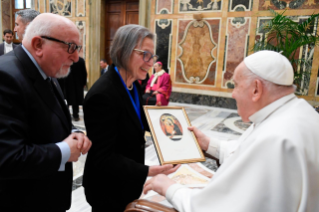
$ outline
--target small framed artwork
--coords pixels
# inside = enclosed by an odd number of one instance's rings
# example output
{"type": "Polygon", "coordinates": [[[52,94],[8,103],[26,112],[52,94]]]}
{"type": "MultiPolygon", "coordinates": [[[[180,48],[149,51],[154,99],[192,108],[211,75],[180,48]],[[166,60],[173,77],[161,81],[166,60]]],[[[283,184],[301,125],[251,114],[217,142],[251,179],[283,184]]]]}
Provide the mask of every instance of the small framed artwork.
{"type": "Polygon", "coordinates": [[[149,124],[152,136],[159,160],[161,165],[168,164],[177,164],[197,162],[206,160],[196,138],[193,132],[192,132],[187,129],[190,124],[190,122],[184,108],[182,107],[171,107],[167,106],[163,107],[155,106],[144,106],[144,110],[149,124]]]}

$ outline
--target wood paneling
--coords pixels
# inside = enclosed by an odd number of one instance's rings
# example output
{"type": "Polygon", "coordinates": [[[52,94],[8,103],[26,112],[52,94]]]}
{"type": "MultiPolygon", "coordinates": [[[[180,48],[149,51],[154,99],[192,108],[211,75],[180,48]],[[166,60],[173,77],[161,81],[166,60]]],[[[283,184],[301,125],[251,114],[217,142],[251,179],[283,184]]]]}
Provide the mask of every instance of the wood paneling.
{"type": "Polygon", "coordinates": [[[124,25],[131,24],[138,24],[138,18],[139,0],[119,0],[117,1],[107,1],[106,4],[106,17],[105,15],[106,21],[105,20],[106,26],[105,25],[106,32],[106,36],[105,34],[106,42],[105,41],[106,45],[105,51],[106,59],[110,65],[112,63],[109,55],[109,51],[110,45],[118,28],[119,28],[124,25]]]}

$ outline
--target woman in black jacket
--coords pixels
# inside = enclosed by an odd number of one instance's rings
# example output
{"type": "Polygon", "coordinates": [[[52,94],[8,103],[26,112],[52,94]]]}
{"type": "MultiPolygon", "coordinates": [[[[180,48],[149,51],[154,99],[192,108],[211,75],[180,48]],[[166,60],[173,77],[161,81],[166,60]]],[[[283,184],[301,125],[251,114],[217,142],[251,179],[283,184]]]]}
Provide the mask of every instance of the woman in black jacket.
{"type": "Polygon", "coordinates": [[[160,173],[170,174],[177,169],[173,165],[155,166],[148,166],[144,165],[144,148],[145,142],[144,135],[145,131],[149,129],[142,106],[141,96],[142,92],[137,81],[145,79],[148,71],[153,65],[157,58],[154,52],[153,34],[146,28],[138,25],[127,25],[118,29],[115,35],[111,46],[110,53],[113,63],[105,74],[100,77],[87,94],[84,104],[84,118],[88,136],[92,142],[92,147],[88,154],[85,167],[83,184],[87,200],[92,207],[93,212],[105,211],[120,212],[124,211],[126,205],[140,196],[147,176],[153,176],[160,173]]]}

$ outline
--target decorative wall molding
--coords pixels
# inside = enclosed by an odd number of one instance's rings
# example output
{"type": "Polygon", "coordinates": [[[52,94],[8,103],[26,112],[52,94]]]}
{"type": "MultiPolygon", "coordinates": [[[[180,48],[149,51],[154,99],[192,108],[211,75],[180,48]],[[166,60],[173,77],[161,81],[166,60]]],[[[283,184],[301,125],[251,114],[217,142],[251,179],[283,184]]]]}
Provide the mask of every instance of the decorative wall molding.
{"type": "Polygon", "coordinates": [[[58,14],[67,17],[72,17],[72,0],[50,0],[50,13],[58,14]]]}

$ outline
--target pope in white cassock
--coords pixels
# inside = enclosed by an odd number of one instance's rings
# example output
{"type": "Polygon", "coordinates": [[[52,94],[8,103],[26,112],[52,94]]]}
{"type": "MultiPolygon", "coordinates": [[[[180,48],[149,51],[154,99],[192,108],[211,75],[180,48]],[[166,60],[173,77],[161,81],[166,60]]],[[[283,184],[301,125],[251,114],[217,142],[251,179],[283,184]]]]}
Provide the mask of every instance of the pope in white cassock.
{"type": "Polygon", "coordinates": [[[220,159],[222,164],[207,186],[203,189],[190,189],[176,183],[164,175],[158,175],[145,183],[144,192],[153,190],[165,196],[174,207],[181,212],[228,212],[232,211],[241,212],[290,212],[297,211],[301,212],[308,211],[319,212],[319,115],[305,100],[299,99],[294,95],[293,76],[293,68],[287,59],[279,53],[268,51],[261,51],[248,56],[235,70],[233,78],[235,85],[232,95],[236,101],[239,114],[244,122],[254,122],[237,141],[219,141],[213,138],[209,138],[193,126],[188,129],[194,132],[203,150],[220,159]]]}

